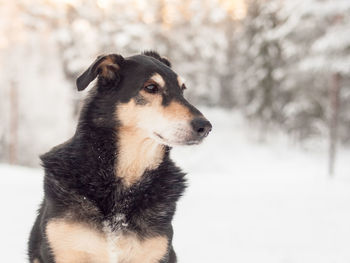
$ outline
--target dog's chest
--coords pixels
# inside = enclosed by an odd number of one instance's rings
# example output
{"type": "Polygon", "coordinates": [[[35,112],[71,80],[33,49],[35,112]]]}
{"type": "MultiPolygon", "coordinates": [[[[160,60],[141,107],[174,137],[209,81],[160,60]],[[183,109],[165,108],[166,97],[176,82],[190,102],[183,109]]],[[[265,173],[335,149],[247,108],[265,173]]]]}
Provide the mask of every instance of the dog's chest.
{"type": "Polygon", "coordinates": [[[102,230],[97,230],[86,224],[68,221],[63,219],[56,219],[51,221],[47,224],[46,231],[50,247],[57,263],[75,262],[114,263],[139,263],[137,262],[154,263],[159,262],[167,252],[168,242],[167,237],[159,235],[143,239],[138,238],[135,233],[127,233],[120,230],[115,232],[106,222],[102,230]]]}

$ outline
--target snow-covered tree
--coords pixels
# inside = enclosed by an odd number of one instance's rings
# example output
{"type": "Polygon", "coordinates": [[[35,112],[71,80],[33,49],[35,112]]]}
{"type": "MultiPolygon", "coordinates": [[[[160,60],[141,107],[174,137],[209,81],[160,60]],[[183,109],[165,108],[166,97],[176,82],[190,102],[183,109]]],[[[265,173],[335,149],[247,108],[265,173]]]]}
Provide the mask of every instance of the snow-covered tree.
{"type": "MultiPolygon", "coordinates": [[[[58,50],[54,40],[50,34],[52,29],[46,24],[41,23],[41,19],[35,19],[27,15],[25,1],[21,6],[15,1],[4,1],[1,6],[2,16],[2,25],[7,24],[3,27],[1,37],[5,36],[0,51],[1,82],[0,113],[2,136],[2,161],[30,165],[39,165],[38,155],[48,150],[54,143],[58,143],[66,139],[72,128],[71,98],[70,90],[65,82],[60,65],[58,50]],[[14,19],[17,23],[11,23],[14,19]]],[[[51,10],[38,6],[32,6],[32,11],[42,12],[51,10]]]]}
{"type": "Polygon", "coordinates": [[[350,142],[350,90],[349,60],[350,34],[350,2],[345,0],[248,0],[240,7],[236,4],[240,1],[220,0],[188,0],[184,1],[168,0],[90,0],[48,1],[36,0],[12,1],[0,0],[0,63],[1,69],[0,80],[2,84],[0,91],[0,122],[7,124],[0,127],[0,160],[16,159],[23,164],[37,164],[36,156],[55,141],[60,142],[73,128],[83,94],[76,92],[75,79],[99,54],[112,52],[130,55],[149,49],[155,49],[172,61],[173,67],[186,80],[188,88],[186,95],[195,103],[225,107],[237,107],[251,120],[261,125],[263,131],[269,126],[278,126],[299,139],[320,135],[326,135],[329,127],[339,127],[331,133],[338,134],[344,142],[350,142]],[[47,136],[53,129],[58,133],[51,137],[47,136]],[[41,142],[29,148],[33,140],[41,142]],[[237,15],[239,8],[244,11],[237,15]]]}
{"type": "Polygon", "coordinates": [[[344,141],[349,139],[349,114],[344,114],[349,100],[349,88],[344,85],[343,78],[348,78],[350,73],[350,2],[346,0],[339,0],[335,1],[329,0],[299,0],[297,1],[288,1],[280,13],[280,18],[286,21],[274,33],[274,38],[283,39],[283,47],[289,54],[289,76],[296,76],[294,80],[290,77],[299,99],[295,99],[291,116],[294,121],[289,123],[290,127],[294,129],[301,123],[302,128],[317,127],[316,132],[325,134],[328,126],[330,139],[330,173],[333,173],[333,167],[336,144],[339,135],[344,141]]]}
{"type": "Polygon", "coordinates": [[[239,99],[239,105],[248,118],[259,121],[264,131],[271,124],[282,122],[285,118],[284,113],[284,107],[287,102],[289,97],[287,91],[283,90],[281,85],[284,76],[283,67],[284,65],[283,56],[280,43],[280,39],[273,39],[270,35],[281,23],[278,17],[278,13],[280,8],[277,1],[252,0],[247,2],[248,6],[247,14],[245,18],[242,22],[241,29],[236,36],[236,40],[238,44],[239,57],[236,62],[237,64],[237,69],[235,81],[236,95],[239,99]]]}

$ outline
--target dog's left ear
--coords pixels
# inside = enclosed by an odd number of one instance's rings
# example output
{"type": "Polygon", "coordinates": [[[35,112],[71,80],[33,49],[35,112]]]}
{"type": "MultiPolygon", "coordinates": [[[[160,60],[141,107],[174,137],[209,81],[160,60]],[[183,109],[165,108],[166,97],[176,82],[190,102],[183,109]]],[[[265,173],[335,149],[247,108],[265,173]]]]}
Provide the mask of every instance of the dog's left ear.
{"type": "Polygon", "coordinates": [[[118,72],[124,59],[121,55],[114,54],[106,55],[100,56],[91,64],[89,68],[85,71],[77,78],[76,83],[78,91],[82,91],[98,76],[103,79],[107,81],[115,81],[115,82],[119,81],[119,77],[118,72]]]}

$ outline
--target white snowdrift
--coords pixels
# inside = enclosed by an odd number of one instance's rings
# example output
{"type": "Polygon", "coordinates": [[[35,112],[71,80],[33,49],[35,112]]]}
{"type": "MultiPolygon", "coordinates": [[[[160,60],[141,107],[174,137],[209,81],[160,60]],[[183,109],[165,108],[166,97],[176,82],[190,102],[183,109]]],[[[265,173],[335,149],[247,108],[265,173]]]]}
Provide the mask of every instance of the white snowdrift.
{"type": "MultiPolygon", "coordinates": [[[[304,151],[298,150],[285,143],[273,143],[265,144],[253,143],[245,136],[251,132],[236,118],[225,112],[210,110],[207,115],[214,125],[213,132],[201,146],[175,149],[173,156],[177,163],[188,172],[189,186],[185,195],[179,203],[174,223],[175,232],[174,245],[180,262],[189,263],[197,262],[280,263],[306,262],[311,263],[350,262],[350,164],[346,158],[350,156],[348,151],[342,151],[339,155],[337,175],[332,180],[326,176],[326,156],[322,152],[304,151]]],[[[0,165],[0,200],[1,204],[0,233],[1,261],[15,263],[26,262],[26,242],[39,204],[42,198],[42,170],[0,165]]]]}

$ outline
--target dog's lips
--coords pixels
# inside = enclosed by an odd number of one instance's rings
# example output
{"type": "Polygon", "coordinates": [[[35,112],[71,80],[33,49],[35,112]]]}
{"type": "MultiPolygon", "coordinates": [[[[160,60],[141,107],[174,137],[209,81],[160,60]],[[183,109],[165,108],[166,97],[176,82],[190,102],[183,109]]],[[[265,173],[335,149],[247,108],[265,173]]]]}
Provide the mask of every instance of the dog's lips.
{"type": "Polygon", "coordinates": [[[155,135],[161,139],[165,139],[158,133],[154,132],[155,135]]]}
{"type": "Polygon", "coordinates": [[[200,138],[194,140],[194,139],[185,140],[173,142],[171,142],[165,139],[163,136],[156,132],[154,132],[154,136],[155,135],[165,143],[169,145],[197,145],[201,143],[202,141],[206,136],[204,136],[200,138]]]}
{"type": "Polygon", "coordinates": [[[193,140],[185,142],[185,145],[197,145],[201,143],[201,140],[193,140]]]}

